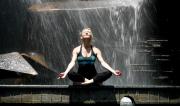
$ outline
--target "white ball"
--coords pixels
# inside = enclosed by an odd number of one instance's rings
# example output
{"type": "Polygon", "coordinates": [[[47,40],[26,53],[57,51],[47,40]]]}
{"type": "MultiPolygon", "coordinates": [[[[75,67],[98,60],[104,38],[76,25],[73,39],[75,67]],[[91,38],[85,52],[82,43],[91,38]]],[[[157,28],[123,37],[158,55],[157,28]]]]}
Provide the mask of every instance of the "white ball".
{"type": "Polygon", "coordinates": [[[134,106],[134,104],[132,100],[130,99],[132,98],[127,97],[123,97],[120,101],[120,106],[134,106]]]}

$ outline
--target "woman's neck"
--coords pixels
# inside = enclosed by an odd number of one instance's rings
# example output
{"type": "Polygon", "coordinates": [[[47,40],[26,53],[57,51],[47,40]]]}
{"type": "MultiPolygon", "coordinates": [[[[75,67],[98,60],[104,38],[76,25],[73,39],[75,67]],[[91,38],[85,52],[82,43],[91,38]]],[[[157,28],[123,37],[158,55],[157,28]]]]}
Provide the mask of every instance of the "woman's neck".
{"type": "Polygon", "coordinates": [[[91,44],[89,43],[83,43],[82,46],[87,49],[91,47],[91,44]]]}

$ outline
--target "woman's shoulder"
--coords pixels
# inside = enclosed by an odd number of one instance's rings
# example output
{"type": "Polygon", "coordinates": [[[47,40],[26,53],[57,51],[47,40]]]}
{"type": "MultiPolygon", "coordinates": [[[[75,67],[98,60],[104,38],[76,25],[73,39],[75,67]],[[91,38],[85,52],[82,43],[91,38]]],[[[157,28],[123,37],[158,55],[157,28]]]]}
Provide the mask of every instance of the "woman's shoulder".
{"type": "Polygon", "coordinates": [[[80,47],[80,45],[76,47],[73,49],[73,51],[78,53],[80,50],[81,45],[80,47]]]}
{"type": "Polygon", "coordinates": [[[73,49],[80,49],[81,45],[77,46],[73,49]]]}
{"type": "Polygon", "coordinates": [[[92,48],[95,53],[100,52],[100,49],[95,46],[92,47],[92,48]]]}

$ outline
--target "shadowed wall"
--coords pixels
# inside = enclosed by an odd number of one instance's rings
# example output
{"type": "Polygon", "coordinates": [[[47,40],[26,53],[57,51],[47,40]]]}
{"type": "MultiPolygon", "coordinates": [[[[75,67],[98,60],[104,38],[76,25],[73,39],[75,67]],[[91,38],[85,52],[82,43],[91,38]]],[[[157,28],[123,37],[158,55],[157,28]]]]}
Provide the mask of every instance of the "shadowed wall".
{"type": "MultiPolygon", "coordinates": [[[[132,85],[169,85],[178,84],[176,75],[177,71],[177,63],[173,64],[179,55],[177,50],[173,48],[172,44],[169,40],[169,33],[166,26],[168,17],[162,12],[160,2],[150,1],[147,0],[140,5],[136,6],[128,5],[122,5],[113,7],[95,8],[75,10],[68,10],[64,9],[56,11],[46,12],[48,11],[37,12],[29,11],[28,8],[33,4],[38,2],[42,3],[47,1],[33,1],[23,0],[25,1],[2,0],[0,4],[0,18],[1,26],[0,52],[3,53],[18,51],[19,52],[36,52],[44,55],[45,60],[52,71],[49,70],[30,60],[29,60],[39,74],[37,77],[21,77],[27,79],[22,84],[71,84],[68,78],[64,80],[56,80],[56,72],[61,72],[65,70],[69,62],[70,62],[72,49],[80,44],[79,33],[85,26],[91,27],[94,34],[94,38],[93,45],[94,45],[101,49],[104,59],[115,69],[121,69],[123,74],[119,79],[113,76],[104,83],[107,85],[116,85],[121,86],[132,85]]],[[[97,62],[96,65],[98,72],[106,70],[97,62]]],[[[9,84],[15,84],[6,79],[2,79],[9,84]]],[[[72,70],[73,71],[77,71],[77,66],[72,70]]]]}

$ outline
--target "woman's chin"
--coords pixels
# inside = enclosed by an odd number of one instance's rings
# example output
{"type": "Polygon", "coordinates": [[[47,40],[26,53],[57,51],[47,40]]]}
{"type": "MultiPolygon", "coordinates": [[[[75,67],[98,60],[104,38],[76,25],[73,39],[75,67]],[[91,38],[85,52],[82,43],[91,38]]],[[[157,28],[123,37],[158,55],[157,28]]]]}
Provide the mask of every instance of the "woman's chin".
{"type": "Polygon", "coordinates": [[[91,38],[83,38],[84,41],[91,41],[91,38]]]}

